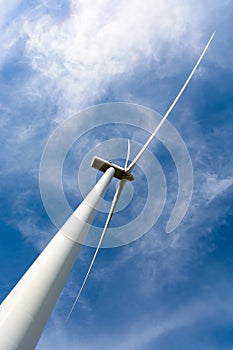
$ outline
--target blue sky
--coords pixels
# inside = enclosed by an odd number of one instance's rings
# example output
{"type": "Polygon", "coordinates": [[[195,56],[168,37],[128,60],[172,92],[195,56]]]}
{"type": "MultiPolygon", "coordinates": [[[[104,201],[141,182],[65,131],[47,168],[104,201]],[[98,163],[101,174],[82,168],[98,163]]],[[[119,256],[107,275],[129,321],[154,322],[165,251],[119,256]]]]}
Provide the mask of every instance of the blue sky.
{"type": "MultiPolygon", "coordinates": [[[[112,1],[102,0],[94,1],[39,1],[1,0],[0,5],[1,46],[0,63],[0,113],[1,145],[0,192],[1,200],[0,223],[1,229],[0,300],[4,298],[57,230],[50,221],[43,207],[39,186],[39,169],[42,152],[52,131],[75,113],[94,104],[109,102],[128,102],[140,104],[164,114],[179,90],[212,32],[216,30],[216,35],[197,73],[169,118],[184,140],[192,159],[194,175],[194,190],[189,210],[179,227],[170,235],[165,235],[165,227],[169,216],[170,204],[175,201],[177,181],[176,171],[162,145],[155,143],[151,148],[163,167],[168,185],[168,200],[163,213],[154,227],[140,239],[123,247],[101,250],[87,285],[69,323],[64,322],[95,249],[84,246],[38,345],[37,349],[106,349],[121,350],[232,349],[233,345],[233,287],[232,188],[233,178],[232,174],[233,40],[232,28],[233,6],[230,0],[217,1],[147,0],[112,1]]],[[[77,147],[80,151],[75,160],[75,148],[65,164],[64,188],[72,206],[79,198],[75,169],[68,173],[74,164],[77,170],[90,140],[95,144],[97,133],[85,141],[85,134],[77,147]]],[[[112,223],[128,219],[123,211],[112,223]]],[[[145,133],[135,135],[137,142],[144,141],[145,133]]]]}

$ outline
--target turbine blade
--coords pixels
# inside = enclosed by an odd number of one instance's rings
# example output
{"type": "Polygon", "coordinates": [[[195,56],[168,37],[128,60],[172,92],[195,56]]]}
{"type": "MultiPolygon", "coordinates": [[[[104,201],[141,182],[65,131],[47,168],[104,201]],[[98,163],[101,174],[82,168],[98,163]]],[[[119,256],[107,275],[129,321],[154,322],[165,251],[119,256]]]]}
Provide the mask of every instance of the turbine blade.
{"type": "Polygon", "coordinates": [[[126,171],[128,164],[130,153],[130,141],[128,138],[127,149],[127,154],[124,168],[126,171]]]}
{"type": "Polygon", "coordinates": [[[136,164],[151,142],[156,134],[164,123],[167,118],[171,112],[181,96],[187,86],[194,74],[199,65],[207,50],[215,34],[215,31],[211,36],[209,40],[201,54],[190,74],[181,89],[171,105],[164,116],[151,135],[145,144],[128,167],[125,172],[131,172],[136,164]]]}
{"type": "Polygon", "coordinates": [[[126,180],[121,180],[119,183],[114,196],[110,209],[108,216],[106,220],[105,225],[103,230],[95,252],[93,257],[86,275],[84,279],[81,287],[73,304],[67,317],[66,321],[68,321],[78,301],[86,283],[91,271],[95,261],[100,248],[103,241],[109,225],[115,209],[121,193],[125,184],[126,180]]]}

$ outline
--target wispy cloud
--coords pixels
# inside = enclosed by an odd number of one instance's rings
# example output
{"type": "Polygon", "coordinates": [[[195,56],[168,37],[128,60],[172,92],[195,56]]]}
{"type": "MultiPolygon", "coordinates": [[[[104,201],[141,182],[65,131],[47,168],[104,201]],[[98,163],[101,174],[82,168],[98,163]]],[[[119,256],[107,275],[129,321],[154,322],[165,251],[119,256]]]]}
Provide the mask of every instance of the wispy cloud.
{"type": "MultiPolygon", "coordinates": [[[[200,36],[196,29],[202,24],[201,5],[197,15],[192,22],[188,21],[194,10],[197,11],[198,6],[192,2],[188,4],[181,1],[156,2],[156,7],[153,0],[139,1],[125,1],[112,2],[99,0],[94,7],[90,1],[81,2],[71,1],[70,10],[66,17],[62,19],[51,16],[47,11],[39,11],[39,16],[25,10],[23,16],[18,18],[18,28],[16,27],[12,37],[24,38],[25,50],[25,57],[30,60],[33,69],[39,73],[38,87],[43,86],[44,92],[49,90],[59,99],[60,113],[70,113],[78,108],[92,104],[104,96],[111,82],[117,79],[125,81],[134,74],[136,68],[140,68],[141,62],[148,67],[154,62],[156,64],[155,75],[162,77],[168,76],[177,71],[180,64],[185,64],[182,57],[186,50],[186,61],[189,56],[200,44],[200,36]],[[179,61],[179,65],[170,64],[175,59],[179,61]]],[[[65,116],[60,114],[60,119],[65,116]]]]}
{"type": "Polygon", "coordinates": [[[205,174],[205,179],[202,185],[202,186],[201,190],[208,200],[208,201],[212,201],[213,200],[218,196],[225,192],[233,183],[233,177],[229,177],[224,179],[219,179],[217,174],[205,174]]]}

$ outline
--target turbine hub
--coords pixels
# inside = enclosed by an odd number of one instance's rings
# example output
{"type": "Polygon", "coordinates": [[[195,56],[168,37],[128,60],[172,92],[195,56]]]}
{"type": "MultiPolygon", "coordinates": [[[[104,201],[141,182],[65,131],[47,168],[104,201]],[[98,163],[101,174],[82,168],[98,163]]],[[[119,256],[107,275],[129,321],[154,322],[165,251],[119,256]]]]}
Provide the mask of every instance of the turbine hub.
{"type": "Polygon", "coordinates": [[[118,165],[114,164],[99,157],[95,156],[92,161],[91,166],[94,168],[103,172],[106,172],[107,169],[111,167],[115,169],[115,172],[114,177],[115,177],[120,180],[124,179],[125,180],[132,181],[134,180],[134,176],[130,173],[126,172],[124,168],[118,165]]]}

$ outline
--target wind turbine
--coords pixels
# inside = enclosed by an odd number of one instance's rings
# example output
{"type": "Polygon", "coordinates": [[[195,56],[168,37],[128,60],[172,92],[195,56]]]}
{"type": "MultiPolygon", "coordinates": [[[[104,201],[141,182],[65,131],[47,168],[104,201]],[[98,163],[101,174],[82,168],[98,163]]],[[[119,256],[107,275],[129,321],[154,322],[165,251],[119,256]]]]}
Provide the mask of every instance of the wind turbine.
{"type": "Polygon", "coordinates": [[[130,143],[128,140],[128,149],[124,168],[96,156],[92,163],[92,167],[96,168],[104,173],[100,179],[87,196],[69,218],[31,266],[5,299],[0,307],[0,350],[30,350],[34,349],[63,287],[81,247],[78,242],[83,242],[86,236],[102,198],[113,177],[117,178],[119,182],[111,204],[110,210],[102,233],[94,255],[87,273],[80,290],[68,316],[69,318],[81,294],[92,268],[99,250],[103,241],[118,201],[126,182],[134,179],[132,172],[135,166],[173,109],[195,72],[207,50],[215,34],[213,33],[190,74],[173,102],[166,113],[145,144],[130,164],[128,166],[130,155],[130,143]]]}

